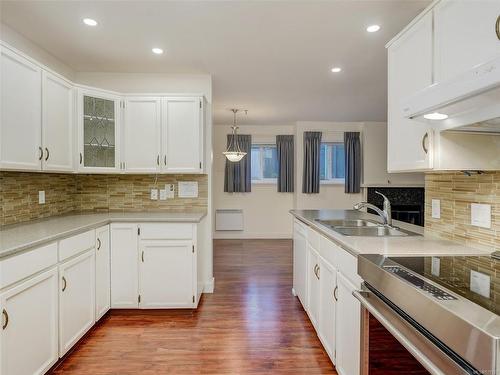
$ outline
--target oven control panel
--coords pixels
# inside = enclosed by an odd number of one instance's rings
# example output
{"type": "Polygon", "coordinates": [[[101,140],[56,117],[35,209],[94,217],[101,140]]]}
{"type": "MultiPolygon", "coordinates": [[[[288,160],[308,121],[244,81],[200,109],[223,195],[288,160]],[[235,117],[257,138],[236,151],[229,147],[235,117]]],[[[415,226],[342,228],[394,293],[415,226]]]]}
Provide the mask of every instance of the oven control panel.
{"type": "Polygon", "coordinates": [[[427,282],[423,279],[417,276],[403,268],[398,266],[391,266],[387,265],[382,267],[387,271],[401,278],[421,290],[432,295],[434,297],[439,300],[457,300],[457,298],[443,290],[427,282]]]}

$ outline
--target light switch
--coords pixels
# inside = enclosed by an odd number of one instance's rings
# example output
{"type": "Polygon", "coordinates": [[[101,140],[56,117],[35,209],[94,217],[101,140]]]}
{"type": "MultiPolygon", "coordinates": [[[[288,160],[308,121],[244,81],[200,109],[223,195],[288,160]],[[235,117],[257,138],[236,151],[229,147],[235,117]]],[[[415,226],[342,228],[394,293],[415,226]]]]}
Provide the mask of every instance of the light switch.
{"type": "Polygon", "coordinates": [[[431,200],[432,204],[432,218],[439,219],[440,219],[440,200],[438,199],[433,199],[431,200]]]}
{"type": "Polygon", "coordinates": [[[39,204],[45,204],[45,191],[40,191],[39,190],[38,195],[39,204]]]}
{"type": "Polygon", "coordinates": [[[151,189],[150,198],[152,200],[158,200],[158,189],[151,189]]]}
{"type": "Polygon", "coordinates": [[[167,199],[173,199],[174,197],[175,190],[174,188],[174,184],[165,184],[166,196],[167,199]]]}
{"type": "Polygon", "coordinates": [[[441,276],[440,275],[440,258],[436,257],[432,257],[431,272],[431,274],[437,277],[441,276]]]}
{"type": "Polygon", "coordinates": [[[471,270],[470,277],[470,290],[486,298],[490,298],[490,276],[476,271],[471,270]]]}
{"type": "Polygon", "coordinates": [[[491,228],[491,205],[487,204],[477,204],[473,203],[471,206],[471,225],[486,228],[491,228]]]}
{"type": "Polygon", "coordinates": [[[167,198],[167,190],[165,189],[160,189],[159,192],[160,196],[160,200],[166,200],[167,198]]]}

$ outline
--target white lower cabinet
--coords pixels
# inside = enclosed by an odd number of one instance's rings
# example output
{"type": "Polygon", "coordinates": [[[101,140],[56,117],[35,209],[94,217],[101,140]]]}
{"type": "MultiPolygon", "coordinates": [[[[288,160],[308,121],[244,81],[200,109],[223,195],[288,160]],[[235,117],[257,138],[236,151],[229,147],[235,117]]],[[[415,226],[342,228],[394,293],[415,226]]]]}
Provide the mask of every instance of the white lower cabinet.
{"type": "Polygon", "coordinates": [[[137,308],[139,295],[138,286],[138,224],[118,223],[116,224],[111,224],[111,308],[137,308]]]}
{"type": "Polygon", "coordinates": [[[337,287],[337,270],[322,258],[320,258],[319,267],[320,271],[319,290],[319,299],[320,303],[319,314],[319,330],[318,335],[325,349],[333,362],[335,363],[336,333],[336,311],[337,287]]]}
{"type": "Polygon", "coordinates": [[[44,374],[58,359],[58,271],[55,267],[50,270],[32,278],[0,294],[0,306],[2,313],[2,328],[0,332],[0,374],[5,375],[21,375],[44,374]]]}
{"type": "Polygon", "coordinates": [[[296,220],[294,224],[293,251],[293,284],[294,292],[301,302],[304,308],[306,307],[307,303],[307,254],[306,231],[305,226],[296,220]]]}
{"type": "Polygon", "coordinates": [[[141,298],[140,305],[141,308],[164,308],[169,307],[174,308],[193,307],[195,300],[195,284],[193,279],[194,255],[194,246],[192,241],[158,240],[143,240],[140,244],[141,257],[139,275],[140,294],[141,298]]]}
{"type": "Polygon", "coordinates": [[[336,370],[341,375],[354,375],[360,373],[360,311],[361,307],[359,302],[351,293],[357,289],[341,272],[337,272],[337,299],[338,299],[336,311],[336,370]]]}
{"type": "Polygon", "coordinates": [[[60,356],[64,355],[95,323],[95,250],[92,249],[59,265],[60,288],[59,295],[59,330],[60,342],[59,346],[60,356]]]}
{"type": "Polygon", "coordinates": [[[96,252],[95,270],[96,274],[96,322],[110,309],[110,280],[111,277],[110,272],[110,236],[109,225],[96,229],[96,242],[95,246],[96,252]]]}
{"type": "Polygon", "coordinates": [[[316,250],[315,250],[309,244],[307,248],[308,252],[307,261],[308,267],[307,271],[308,287],[308,299],[307,310],[311,321],[314,327],[318,330],[319,326],[319,302],[320,294],[319,263],[319,256],[316,250]]]}

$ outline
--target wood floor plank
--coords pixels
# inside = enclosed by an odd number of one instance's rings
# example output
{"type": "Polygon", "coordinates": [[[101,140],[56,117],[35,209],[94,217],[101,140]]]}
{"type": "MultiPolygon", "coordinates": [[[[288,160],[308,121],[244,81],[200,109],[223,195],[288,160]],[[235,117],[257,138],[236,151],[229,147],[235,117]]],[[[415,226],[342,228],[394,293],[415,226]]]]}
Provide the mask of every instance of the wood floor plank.
{"type": "Polygon", "coordinates": [[[136,374],[291,374],[337,374],[322,346],[298,299],[292,296],[292,242],[288,240],[215,240],[214,245],[214,274],[216,281],[216,293],[204,295],[198,310],[113,310],[84,338],[70,355],[54,370],[52,374],[91,374],[95,375],[136,374]]]}

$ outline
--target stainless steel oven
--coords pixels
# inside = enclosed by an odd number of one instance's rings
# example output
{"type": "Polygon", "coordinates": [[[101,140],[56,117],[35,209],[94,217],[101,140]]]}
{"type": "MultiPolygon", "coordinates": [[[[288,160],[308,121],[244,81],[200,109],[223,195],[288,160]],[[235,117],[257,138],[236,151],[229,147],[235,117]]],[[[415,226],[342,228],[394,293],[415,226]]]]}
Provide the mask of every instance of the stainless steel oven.
{"type": "Polygon", "coordinates": [[[381,255],[359,255],[358,260],[358,272],[365,282],[361,290],[353,293],[362,305],[361,369],[363,375],[392,374],[500,374],[499,365],[500,320],[498,314],[499,304],[495,299],[497,290],[490,290],[490,299],[474,295],[469,284],[470,272],[489,263],[493,271],[500,267],[500,263],[489,257],[439,257],[441,263],[446,263],[446,270],[432,274],[434,261],[428,257],[389,258],[381,255]]]}

